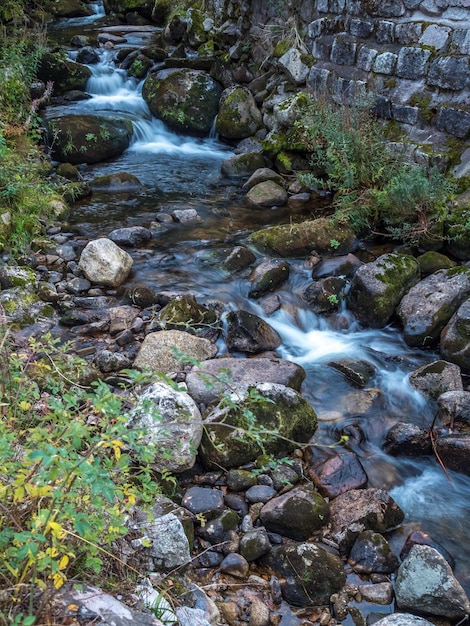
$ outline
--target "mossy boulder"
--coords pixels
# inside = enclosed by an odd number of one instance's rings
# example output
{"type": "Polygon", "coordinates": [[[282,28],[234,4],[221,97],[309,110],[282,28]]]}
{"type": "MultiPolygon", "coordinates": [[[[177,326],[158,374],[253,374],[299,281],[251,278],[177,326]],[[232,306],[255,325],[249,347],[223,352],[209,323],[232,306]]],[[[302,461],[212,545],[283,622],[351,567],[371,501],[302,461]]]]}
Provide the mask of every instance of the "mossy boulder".
{"type": "Polygon", "coordinates": [[[55,2],[50,4],[48,8],[53,11],[55,16],[61,18],[68,18],[87,17],[93,15],[93,10],[89,4],[81,0],[55,0],[55,2]]]}
{"type": "Polygon", "coordinates": [[[446,231],[448,242],[446,248],[453,257],[463,261],[470,259],[470,190],[468,190],[458,196],[454,202],[451,210],[448,216],[446,226],[446,231]]]}
{"type": "Polygon", "coordinates": [[[38,69],[37,78],[45,83],[51,81],[54,85],[54,95],[59,96],[71,90],[85,91],[87,86],[88,81],[92,74],[91,70],[85,66],[67,59],[60,53],[48,53],[43,54],[38,69]]]}
{"type": "Polygon", "coordinates": [[[24,327],[35,323],[42,318],[52,318],[54,314],[53,308],[48,304],[42,301],[36,291],[31,285],[24,287],[16,287],[0,292],[0,304],[9,321],[16,327],[24,327]]]}
{"type": "Polygon", "coordinates": [[[319,218],[314,220],[310,220],[296,224],[287,224],[269,227],[252,233],[249,238],[250,243],[263,251],[283,257],[305,258],[315,251],[320,254],[339,255],[346,254],[358,248],[358,242],[351,227],[346,224],[336,223],[326,218],[319,218]]]}
{"type": "Polygon", "coordinates": [[[350,290],[347,296],[347,304],[361,322],[373,327],[381,327],[386,325],[392,317],[398,304],[411,287],[419,281],[419,267],[415,258],[409,255],[390,253],[381,256],[371,263],[366,264],[358,268],[352,280],[350,290]]]}
{"type": "Polygon", "coordinates": [[[281,581],[281,591],[286,602],[295,606],[328,605],[331,595],[340,591],[345,583],[346,578],[342,561],[339,557],[315,543],[300,543],[283,545],[275,548],[262,560],[263,565],[268,566],[281,581]]]}
{"type": "Polygon", "coordinates": [[[276,383],[260,383],[251,387],[244,387],[231,393],[207,411],[203,417],[205,428],[199,452],[205,465],[209,467],[228,468],[237,467],[254,460],[263,453],[274,454],[286,453],[293,450],[300,443],[305,443],[311,438],[317,427],[317,416],[310,404],[295,390],[276,383]]]}
{"type": "Polygon", "coordinates": [[[427,276],[441,269],[449,269],[454,266],[454,262],[447,256],[436,251],[428,251],[417,257],[417,260],[420,270],[422,276],[427,276]]]}
{"type": "Polygon", "coordinates": [[[148,75],[143,85],[142,94],[152,114],[174,130],[192,135],[203,136],[208,134],[217,115],[222,86],[205,71],[181,68],[163,70],[148,75]]]}
{"type": "Polygon", "coordinates": [[[233,178],[249,176],[259,169],[265,167],[266,163],[263,155],[256,152],[252,152],[248,153],[236,154],[229,157],[222,163],[221,170],[222,174],[230,178],[233,178]]]}
{"type": "Polygon", "coordinates": [[[52,159],[73,164],[89,163],[95,163],[107,160],[118,156],[128,148],[133,132],[131,121],[117,117],[109,118],[104,116],[86,115],[67,115],[59,117],[51,118],[47,120],[48,135],[52,146],[52,159]]]}
{"type": "Polygon", "coordinates": [[[214,310],[209,309],[198,303],[193,298],[186,296],[181,296],[169,302],[159,313],[157,323],[162,329],[169,330],[183,330],[199,336],[211,339],[217,337],[220,331],[219,316],[214,310]]]}
{"type": "Polygon", "coordinates": [[[155,0],[103,0],[104,7],[107,14],[113,13],[124,14],[132,12],[142,16],[148,19],[151,19],[153,10],[154,10],[155,0]]]}
{"type": "Polygon", "coordinates": [[[247,194],[245,200],[248,205],[254,208],[261,208],[268,207],[283,206],[287,203],[288,195],[284,188],[272,180],[266,180],[268,181],[261,182],[252,187],[247,194]]]}
{"type": "Polygon", "coordinates": [[[216,123],[216,130],[221,137],[228,139],[243,139],[254,135],[261,126],[262,122],[262,118],[261,113],[252,94],[248,88],[241,86],[227,88],[222,94],[220,101],[219,110],[216,123]]]}

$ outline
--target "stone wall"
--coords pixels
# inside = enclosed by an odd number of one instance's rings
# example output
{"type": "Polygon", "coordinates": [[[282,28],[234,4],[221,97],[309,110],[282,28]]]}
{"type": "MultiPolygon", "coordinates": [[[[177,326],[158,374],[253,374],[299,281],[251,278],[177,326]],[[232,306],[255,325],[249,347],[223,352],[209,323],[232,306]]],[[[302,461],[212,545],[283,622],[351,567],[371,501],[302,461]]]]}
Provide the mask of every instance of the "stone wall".
{"type": "Polygon", "coordinates": [[[282,0],[256,0],[250,4],[250,34],[261,42],[266,29],[278,29],[286,39],[295,31],[298,47],[298,34],[302,35],[304,48],[297,51],[291,49],[279,59],[279,63],[299,87],[305,85],[318,94],[329,93],[335,100],[348,102],[375,97],[378,116],[407,125],[412,129],[430,129],[440,131],[460,139],[470,139],[470,0],[317,0],[288,2],[282,5],[282,0]]]}

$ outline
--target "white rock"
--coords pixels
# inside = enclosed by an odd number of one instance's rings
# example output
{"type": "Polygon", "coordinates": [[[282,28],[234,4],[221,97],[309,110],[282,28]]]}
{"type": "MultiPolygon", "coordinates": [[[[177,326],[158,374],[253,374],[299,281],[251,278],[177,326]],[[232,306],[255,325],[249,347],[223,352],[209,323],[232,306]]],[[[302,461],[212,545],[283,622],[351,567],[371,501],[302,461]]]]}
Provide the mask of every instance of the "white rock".
{"type": "Polygon", "coordinates": [[[80,268],[90,282],[112,287],[117,287],[125,281],[131,270],[133,263],[132,257],[108,238],[101,238],[89,242],[82,252],[79,263],[80,268]]]}

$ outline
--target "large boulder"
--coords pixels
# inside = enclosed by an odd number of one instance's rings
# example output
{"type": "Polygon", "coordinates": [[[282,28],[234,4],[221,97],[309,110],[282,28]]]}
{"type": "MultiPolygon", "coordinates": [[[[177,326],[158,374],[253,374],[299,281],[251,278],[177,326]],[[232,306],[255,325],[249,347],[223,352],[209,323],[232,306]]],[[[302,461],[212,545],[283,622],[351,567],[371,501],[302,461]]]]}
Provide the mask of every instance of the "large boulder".
{"type": "Polygon", "coordinates": [[[438,457],[447,469],[459,472],[470,476],[470,433],[450,433],[439,436],[435,443],[435,450],[438,457]]]}
{"type": "Polygon", "coordinates": [[[256,354],[265,351],[275,350],[282,344],[282,340],[277,331],[261,318],[256,315],[243,310],[237,310],[229,313],[226,319],[227,325],[227,334],[226,339],[227,347],[231,350],[256,354]]]}
{"type": "Polygon", "coordinates": [[[155,0],[103,0],[104,7],[107,14],[111,13],[124,14],[131,12],[136,13],[147,19],[151,18],[154,7],[157,4],[155,0]]]}
{"type": "Polygon", "coordinates": [[[272,180],[266,180],[268,181],[261,182],[252,187],[248,192],[246,196],[246,203],[250,206],[254,208],[276,207],[283,206],[287,203],[288,197],[287,193],[284,188],[272,180]]]}
{"type": "Polygon", "coordinates": [[[143,431],[143,441],[147,447],[155,450],[153,466],[156,470],[176,473],[184,471],[193,467],[201,438],[203,427],[201,415],[195,403],[187,393],[175,389],[166,383],[162,382],[155,382],[138,397],[137,403],[133,409],[129,423],[130,428],[137,431],[143,431]]]}
{"type": "Polygon", "coordinates": [[[306,374],[302,367],[290,361],[278,358],[253,358],[247,359],[220,358],[201,362],[187,374],[186,381],[188,392],[197,402],[207,406],[216,399],[238,387],[265,382],[278,383],[292,388],[299,391],[306,374]]]}
{"type": "Polygon", "coordinates": [[[238,86],[228,88],[221,94],[219,109],[216,122],[216,130],[222,138],[233,140],[243,139],[254,135],[260,127],[262,123],[262,118],[261,113],[251,92],[247,87],[238,86]]]}
{"type": "Polygon", "coordinates": [[[331,595],[340,591],[345,582],[345,575],[342,562],[340,558],[315,543],[300,543],[298,544],[288,544],[275,548],[266,556],[262,558],[262,563],[272,569],[275,575],[280,579],[282,595],[288,603],[296,606],[319,605],[329,604],[331,595]]]}
{"type": "Polygon", "coordinates": [[[296,224],[285,224],[266,228],[253,232],[249,238],[250,242],[264,251],[284,257],[294,257],[303,258],[309,256],[314,250],[320,254],[344,254],[354,251],[358,246],[358,242],[352,229],[347,225],[334,222],[326,218],[319,218],[314,220],[310,220],[296,224]]]}
{"type": "Polygon", "coordinates": [[[133,132],[131,121],[115,117],[111,118],[95,115],[66,115],[58,117],[48,118],[47,123],[48,134],[52,147],[52,158],[59,161],[71,163],[75,165],[83,163],[91,164],[103,161],[119,156],[128,148],[133,132]]]}
{"type": "Polygon", "coordinates": [[[101,238],[89,242],[82,252],[79,262],[79,266],[88,280],[93,283],[101,284],[111,287],[118,287],[126,280],[132,268],[133,262],[132,257],[108,238],[101,238]]]}
{"type": "Polygon", "coordinates": [[[148,75],[143,85],[142,94],[152,114],[163,121],[174,130],[188,134],[201,136],[208,135],[218,111],[219,99],[222,92],[222,86],[203,71],[182,68],[161,70],[148,75]]]}
{"type": "Polygon", "coordinates": [[[360,321],[372,327],[383,327],[389,322],[402,298],[407,292],[419,279],[419,266],[413,256],[390,253],[379,257],[374,261],[359,267],[353,277],[347,299],[348,305],[360,321]]]}
{"type": "Polygon", "coordinates": [[[85,92],[88,81],[92,74],[91,70],[85,66],[70,60],[66,59],[60,54],[47,52],[42,57],[40,61],[36,77],[44,83],[53,82],[54,86],[54,95],[59,96],[69,91],[76,90],[85,92]]]}
{"type": "Polygon", "coordinates": [[[217,352],[217,347],[207,339],[196,337],[187,332],[176,330],[170,330],[150,333],[146,335],[134,362],[134,366],[138,369],[164,373],[178,372],[182,369],[190,369],[195,361],[204,361],[214,357],[217,352]]]}
{"type": "Polygon", "coordinates": [[[200,449],[200,456],[205,465],[228,468],[237,467],[254,460],[264,452],[275,454],[292,451],[298,443],[305,443],[311,438],[317,428],[317,419],[315,411],[299,393],[292,389],[279,384],[269,383],[262,383],[239,389],[227,395],[214,407],[210,408],[204,415],[205,427],[200,449]]]}
{"type": "Polygon", "coordinates": [[[434,548],[424,545],[414,545],[399,568],[396,580],[396,597],[397,605],[402,609],[435,616],[441,616],[453,620],[461,619],[470,613],[470,603],[465,592],[455,577],[449,565],[443,556],[434,548]]]}
{"type": "Polygon", "coordinates": [[[438,401],[438,415],[441,420],[443,427],[454,431],[470,433],[470,391],[456,390],[458,391],[448,391],[439,396],[438,401]]]}
{"type": "Polygon", "coordinates": [[[409,380],[411,385],[429,397],[436,399],[443,393],[453,391],[462,391],[463,387],[460,368],[455,364],[442,360],[438,360],[423,366],[412,372],[409,376],[409,380]]]}
{"type": "Polygon", "coordinates": [[[442,331],[440,339],[440,350],[443,358],[458,365],[464,374],[470,374],[470,299],[467,299],[459,308],[442,331]]]}
{"type": "Polygon", "coordinates": [[[470,270],[460,266],[446,270],[440,270],[429,276],[411,288],[401,301],[397,310],[398,315],[403,325],[404,338],[407,344],[413,347],[425,347],[435,345],[438,341],[442,330],[459,307],[470,295],[470,270]]]}

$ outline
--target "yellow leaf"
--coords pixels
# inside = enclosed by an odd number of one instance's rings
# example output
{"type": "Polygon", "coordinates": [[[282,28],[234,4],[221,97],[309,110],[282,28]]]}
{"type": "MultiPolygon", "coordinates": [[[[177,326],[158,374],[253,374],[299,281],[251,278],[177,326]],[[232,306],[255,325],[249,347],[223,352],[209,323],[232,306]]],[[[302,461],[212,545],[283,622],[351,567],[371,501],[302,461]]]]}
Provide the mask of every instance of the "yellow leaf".
{"type": "Polygon", "coordinates": [[[66,578],[64,574],[61,572],[57,572],[52,575],[53,581],[54,586],[57,590],[61,588],[65,582],[66,578]]]}
{"type": "Polygon", "coordinates": [[[50,531],[51,529],[52,534],[55,538],[59,538],[63,537],[65,533],[64,532],[62,526],[56,522],[52,521],[49,521],[48,523],[44,534],[46,535],[49,529],[50,531]]]}
{"type": "Polygon", "coordinates": [[[23,486],[18,486],[14,491],[14,504],[25,501],[24,500],[25,494],[25,490],[23,486]]]}
{"type": "Polygon", "coordinates": [[[28,402],[23,400],[18,405],[21,411],[25,412],[29,411],[32,405],[28,402]]]}
{"type": "Polygon", "coordinates": [[[60,570],[64,570],[67,566],[69,562],[69,556],[66,554],[64,554],[61,558],[58,565],[58,569],[60,570]]]}

